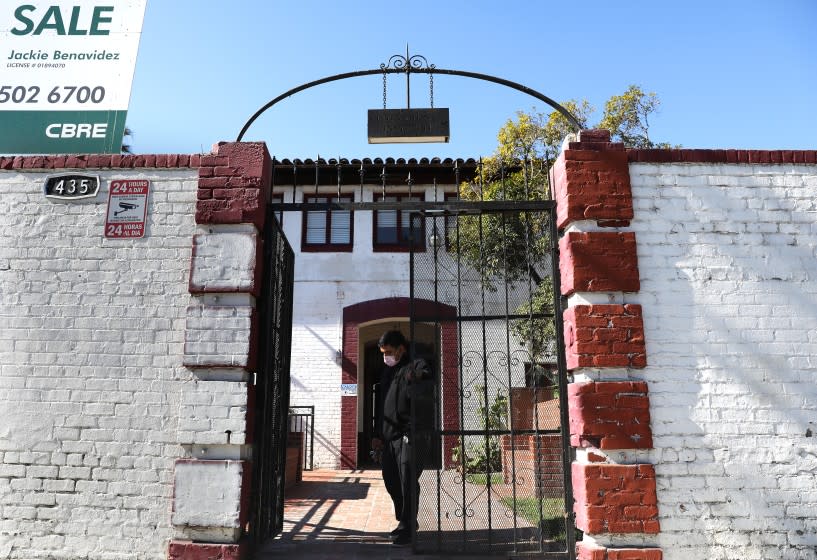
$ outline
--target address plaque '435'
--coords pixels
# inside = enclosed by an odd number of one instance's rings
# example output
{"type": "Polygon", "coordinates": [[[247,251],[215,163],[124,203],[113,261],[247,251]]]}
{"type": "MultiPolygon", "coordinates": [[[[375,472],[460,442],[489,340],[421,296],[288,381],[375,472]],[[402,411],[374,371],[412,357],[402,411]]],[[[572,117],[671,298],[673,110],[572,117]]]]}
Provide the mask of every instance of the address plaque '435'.
{"type": "Polygon", "coordinates": [[[92,198],[96,197],[99,191],[100,183],[99,176],[93,175],[74,173],[51,175],[46,178],[44,184],[44,195],[48,198],[62,200],[78,200],[92,198]]]}

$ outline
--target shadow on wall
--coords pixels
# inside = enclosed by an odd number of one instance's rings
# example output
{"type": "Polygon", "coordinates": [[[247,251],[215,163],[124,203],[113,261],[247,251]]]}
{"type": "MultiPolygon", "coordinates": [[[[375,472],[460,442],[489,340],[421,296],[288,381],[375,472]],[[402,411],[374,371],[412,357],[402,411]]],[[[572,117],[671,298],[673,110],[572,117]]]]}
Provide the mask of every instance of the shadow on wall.
{"type": "MultiPolygon", "coordinates": [[[[756,553],[764,547],[814,552],[817,541],[813,501],[799,496],[815,488],[817,467],[817,373],[813,356],[817,355],[817,273],[814,236],[817,211],[814,200],[784,198],[794,190],[761,185],[778,176],[746,177],[761,184],[747,189],[725,184],[694,186],[659,185],[661,196],[650,201],[644,218],[651,237],[664,230],[660,250],[648,240],[648,255],[642,259],[642,293],[659,294],[659,300],[644,306],[652,404],[662,532],[660,538],[668,558],[684,558],[683,546],[708,547],[709,554],[733,557],[756,553]],[[681,216],[686,220],[674,223],[660,216],[681,216]]],[[[735,177],[723,177],[724,184],[735,177]]]]}
{"type": "MultiPolygon", "coordinates": [[[[298,373],[293,370],[290,376],[291,395],[290,404],[308,405],[315,404],[315,433],[314,448],[316,464],[320,463],[319,456],[331,456],[338,460],[341,456],[341,449],[330,440],[325,434],[326,430],[321,430],[320,427],[331,428],[331,426],[326,426],[327,419],[326,410],[322,405],[325,401],[314,396],[312,391],[323,389],[310,386],[300,379],[298,373]],[[293,400],[292,389],[300,393],[297,403],[293,400]]],[[[299,325],[317,342],[326,349],[325,360],[332,363],[332,368],[337,367],[338,375],[337,388],[340,383],[340,366],[337,361],[338,350],[322,336],[319,332],[307,325],[299,325]]],[[[319,353],[312,357],[320,361],[324,357],[319,353]]],[[[308,382],[310,371],[303,371],[303,375],[307,376],[306,381],[308,382]]],[[[340,433],[338,428],[338,439],[340,433]]],[[[338,399],[340,395],[338,391],[338,399]]]]}

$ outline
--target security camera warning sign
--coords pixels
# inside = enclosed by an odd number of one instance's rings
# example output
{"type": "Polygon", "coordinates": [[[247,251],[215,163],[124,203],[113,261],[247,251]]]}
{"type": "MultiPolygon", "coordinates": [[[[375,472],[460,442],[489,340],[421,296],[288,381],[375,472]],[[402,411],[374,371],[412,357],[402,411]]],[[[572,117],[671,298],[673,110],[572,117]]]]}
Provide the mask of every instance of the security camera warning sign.
{"type": "Polygon", "coordinates": [[[105,226],[105,238],[144,238],[148,197],[150,184],[149,180],[115,180],[110,182],[107,216],[105,226]]]}

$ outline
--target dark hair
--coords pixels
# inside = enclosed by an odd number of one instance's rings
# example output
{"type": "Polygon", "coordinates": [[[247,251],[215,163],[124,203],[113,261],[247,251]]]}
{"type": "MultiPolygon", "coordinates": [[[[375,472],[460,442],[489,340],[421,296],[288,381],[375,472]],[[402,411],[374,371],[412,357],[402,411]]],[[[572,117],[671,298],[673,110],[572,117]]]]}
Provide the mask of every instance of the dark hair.
{"type": "Polygon", "coordinates": [[[379,347],[389,346],[396,348],[402,345],[404,348],[408,349],[408,342],[404,335],[398,330],[390,330],[383,333],[378,342],[379,347]]]}

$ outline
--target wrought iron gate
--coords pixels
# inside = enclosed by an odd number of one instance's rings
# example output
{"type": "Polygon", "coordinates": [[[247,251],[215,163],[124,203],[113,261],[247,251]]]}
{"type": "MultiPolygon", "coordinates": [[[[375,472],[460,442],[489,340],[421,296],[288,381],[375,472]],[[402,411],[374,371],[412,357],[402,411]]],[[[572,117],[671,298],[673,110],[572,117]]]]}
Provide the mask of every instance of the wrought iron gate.
{"type": "Polygon", "coordinates": [[[555,204],[549,201],[509,202],[452,202],[424,206],[413,214],[412,232],[425,250],[411,251],[412,330],[419,323],[436,325],[439,345],[434,359],[436,374],[432,410],[418,410],[425,399],[412,398],[414,417],[412,438],[418,442],[414,464],[421,467],[417,531],[413,543],[415,552],[440,553],[531,555],[541,558],[573,558],[575,541],[569,467],[571,462],[566,409],[566,371],[562,347],[555,204]]]}
{"type": "Polygon", "coordinates": [[[264,245],[265,278],[259,306],[261,313],[261,329],[259,345],[260,361],[255,385],[256,413],[253,453],[253,487],[250,526],[251,542],[256,546],[279,533],[283,527],[284,484],[290,381],[290,356],[292,321],[292,300],[294,276],[294,254],[271,210],[267,211],[264,245]]]}

